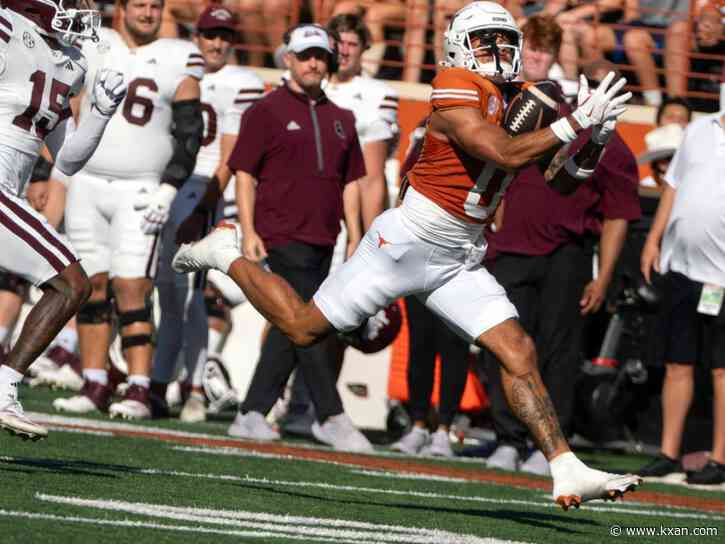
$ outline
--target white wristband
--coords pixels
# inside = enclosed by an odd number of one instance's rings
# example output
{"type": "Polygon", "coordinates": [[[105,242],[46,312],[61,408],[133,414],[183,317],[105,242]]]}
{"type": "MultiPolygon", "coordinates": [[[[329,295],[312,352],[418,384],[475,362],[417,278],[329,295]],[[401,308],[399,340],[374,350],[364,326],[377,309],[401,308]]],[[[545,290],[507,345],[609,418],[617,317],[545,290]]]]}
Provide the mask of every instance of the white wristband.
{"type": "Polygon", "coordinates": [[[574,157],[570,157],[565,164],[565,169],[567,173],[575,179],[580,180],[584,180],[590,178],[595,170],[584,169],[580,168],[574,161],[574,157]]]}
{"type": "Polygon", "coordinates": [[[576,139],[577,135],[576,131],[572,127],[565,116],[550,125],[549,127],[560,140],[564,143],[569,143],[576,139]]]}

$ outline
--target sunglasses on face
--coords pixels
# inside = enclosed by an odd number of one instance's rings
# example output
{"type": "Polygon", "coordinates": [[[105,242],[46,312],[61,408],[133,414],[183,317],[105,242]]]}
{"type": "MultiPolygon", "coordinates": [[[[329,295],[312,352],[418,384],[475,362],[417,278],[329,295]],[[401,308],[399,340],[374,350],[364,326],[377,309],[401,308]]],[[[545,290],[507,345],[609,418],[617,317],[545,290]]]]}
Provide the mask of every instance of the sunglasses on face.
{"type": "Polygon", "coordinates": [[[327,62],[329,59],[329,53],[323,49],[319,48],[310,48],[305,50],[298,53],[294,53],[295,57],[300,61],[306,61],[314,58],[319,61],[327,62]]]}
{"type": "Polygon", "coordinates": [[[201,32],[201,36],[206,40],[215,40],[220,37],[223,41],[232,42],[234,41],[234,33],[227,29],[211,29],[209,30],[205,30],[201,32]]]}

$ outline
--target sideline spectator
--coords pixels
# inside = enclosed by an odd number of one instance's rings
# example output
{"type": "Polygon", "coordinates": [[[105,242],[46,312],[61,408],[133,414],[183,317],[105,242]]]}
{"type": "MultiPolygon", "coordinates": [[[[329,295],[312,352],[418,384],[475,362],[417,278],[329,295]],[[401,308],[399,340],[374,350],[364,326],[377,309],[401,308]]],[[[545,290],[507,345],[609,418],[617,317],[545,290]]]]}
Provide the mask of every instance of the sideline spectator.
{"type": "MultiPolygon", "coordinates": [[[[361,200],[361,216],[364,229],[368,229],[373,220],[387,208],[388,196],[385,175],[385,162],[397,149],[399,129],[398,122],[398,97],[396,92],[383,81],[370,78],[363,73],[362,66],[363,53],[370,44],[371,37],[367,27],[360,16],[353,14],[339,14],[330,20],[327,28],[336,38],[339,64],[337,72],[330,75],[327,84],[324,88],[326,96],[339,107],[352,111],[355,117],[355,126],[363,153],[366,175],[358,180],[361,200]]],[[[301,373],[295,373],[288,413],[283,422],[284,430],[295,429],[296,434],[310,434],[299,430],[310,426],[312,411],[308,409],[309,399],[301,373]]],[[[347,232],[341,232],[333,256],[331,271],[346,259],[347,232]]],[[[338,376],[343,363],[344,347],[340,341],[339,357],[332,358],[334,375],[338,376]]]]}
{"type": "MultiPolygon", "coordinates": [[[[663,102],[657,73],[656,56],[664,51],[665,65],[670,64],[672,55],[678,55],[687,50],[687,39],[688,25],[687,21],[689,0],[629,0],[625,5],[625,12],[622,22],[632,27],[625,31],[615,30],[607,26],[601,25],[597,27],[596,42],[603,52],[613,52],[615,63],[625,59],[617,52],[622,46],[639,80],[644,100],[647,105],[658,106],[663,102]]],[[[669,94],[673,95],[672,90],[668,89],[669,94]]]]}
{"type": "Polygon", "coordinates": [[[680,97],[672,97],[664,100],[662,104],[657,108],[656,121],[657,126],[662,126],[673,123],[680,125],[684,130],[690,122],[692,117],[692,108],[688,100],[680,97]]]}
{"type": "Polygon", "coordinates": [[[649,163],[652,174],[639,182],[642,187],[650,187],[663,189],[664,177],[673,156],[675,152],[681,143],[684,132],[683,128],[677,124],[672,123],[667,125],[659,127],[649,132],[645,137],[645,142],[647,147],[647,151],[638,157],[638,164],[644,164],[649,163]]]}
{"type": "MultiPolygon", "coordinates": [[[[369,30],[370,37],[367,49],[363,55],[363,67],[366,73],[372,76],[376,75],[385,52],[386,46],[384,32],[386,25],[392,23],[403,23],[406,16],[406,9],[405,2],[401,0],[342,0],[336,2],[331,14],[334,18],[343,14],[351,14],[363,19],[365,24],[369,30]]],[[[326,17],[320,21],[329,25],[326,17]]]]}
{"type": "Polygon", "coordinates": [[[153,347],[152,338],[153,326],[151,296],[157,256],[157,235],[168,218],[170,207],[178,189],[193,171],[203,132],[203,124],[199,82],[204,75],[204,61],[197,47],[189,41],[159,39],[163,0],[125,0],[119,4],[120,30],[100,29],[99,35],[106,49],[86,44],[83,50],[90,64],[81,106],[80,119],[92,114],[89,100],[96,72],[108,64],[123,72],[130,86],[121,112],[112,118],[99,147],[84,168],[73,177],[68,193],[65,218],[68,235],[78,252],[92,285],[92,295],[78,313],[77,320],[84,383],[79,396],[55,399],[54,409],[76,413],[103,412],[130,419],[151,418],[149,391],[153,347]],[[128,387],[122,400],[109,405],[113,391],[107,369],[113,309],[109,288],[115,302],[123,352],[129,368],[128,387]],[[154,79],[150,79],[149,66],[153,66],[154,79]]]}
{"type": "MultiPolygon", "coordinates": [[[[283,85],[260,100],[245,113],[242,128],[228,164],[236,176],[240,221],[244,235],[243,248],[247,260],[260,261],[287,280],[303,299],[309,299],[327,277],[343,214],[352,250],[360,240],[360,213],[357,180],[366,174],[352,113],[337,107],[320,88],[334,55],[330,34],[319,25],[301,25],[290,30],[285,37],[286,50],[284,60],[290,75],[283,85]]],[[[273,441],[280,436],[266,422],[265,417],[282,393],[294,368],[299,367],[309,388],[318,418],[312,428],[315,437],[339,450],[372,451],[371,445],[346,417],[329,362],[329,342],[324,341],[306,348],[297,347],[276,327],[272,327],[263,343],[259,361],[244,401],[228,432],[231,436],[273,441]]]]}
{"type": "MultiPolygon", "coordinates": [[[[638,173],[634,156],[624,142],[615,132],[607,144],[603,155],[593,174],[572,196],[562,196],[549,188],[538,165],[532,165],[521,172],[513,182],[505,198],[516,205],[505,208],[501,230],[488,236],[490,247],[497,256],[487,267],[505,289],[518,311],[521,325],[534,338],[539,354],[539,368],[565,433],[572,432],[574,409],[574,383],[572,379],[581,364],[583,317],[597,311],[603,303],[630,221],[641,216],[637,191],[638,173]],[[593,237],[600,233],[598,271],[592,279],[592,253],[593,237]]],[[[489,393],[498,446],[486,463],[488,467],[546,475],[550,472],[544,456],[538,449],[520,465],[526,450],[527,431],[510,411],[504,396],[497,360],[488,351],[481,351],[489,368],[489,393]]],[[[613,67],[601,60],[593,67],[584,67],[593,85],[613,67]]],[[[524,79],[529,78],[524,64],[524,79]]]]}
{"type": "Polygon", "coordinates": [[[171,267],[171,261],[178,247],[177,241],[186,242],[199,238],[217,209],[219,199],[229,182],[232,173],[225,163],[236,141],[242,113],[264,94],[264,83],[252,70],[228,65],[236,35],[236,21],[232,12],[222,6],[212,5],[199,16],[194,39],[205,61],[205,74],[201,84],[201,96],[204,112],[204,135],[193,174],[182,186],[171,204],[170,216],[161,233],[158,269],[155,281],[161,311],[152,371],[151,391],[157,415],[168,415],[165,403],[167,386],[174,377],[179,354],[183,352],[183,360],[191,390],[179,416],[182,421],[195,422],[206,420],[205,401],[202,385],[202,374],[206,360],[208,344],[207,313],[201,285],[195,281],[194,275],[176,274],[171,267]]]}
{"type": "Polygon", "coordinates": [[[687,68],[688,63],[684,61],[682,68],[673,62],[679,59],[673,59],[672,67],[668,66],[668,89],[673,88],[670,79],[674,79],[678,86],[674,91],[669,91],[671,95],[682,96],[686,93],[682,85],[686,82],[686,90],[690,92],[711,93],[715,98],[709,98],[694,96],[690,98],[695,110],[706,112],[714,112],[719,110],[718,96],[720,84],[720,75],[725,66],[725,12],[721,14],[715,2],[709,2],[700,11],[695,24],[693,39],[692,52],[696,54],[716,55],[720,58],[699,58],[694,56],[689,59],[689,71],[701,75],[685,77],[683,68],[687,68]]]}
{"type": "Polygon", "coordinates": [[[721,242],[725,237],[725,224],[721,218],[725,197],[725,111],[701,117],[687,127],[682,144],[675,154],[665,176],[665,184],[652,228],[641,256],[641,270],[646,280],[650,282],[652,269],[665,275],[667,290],[662,314],[667,320],[664,336],[666,369],[662,392],[662,435],[660,455],[640,471],[641,476],[652,478],[681,478],[683,471],[680,456],[686,417],[693,399],[694,385],[694,363],[698,362],[710,365],[714,392],[713,411],[713,445],[710,459],[703,469],[687,476],[687,482],[694,484],[725,484],[725,311],[723,307],[723,287],[725,283],[725,252],[721,242]]]}

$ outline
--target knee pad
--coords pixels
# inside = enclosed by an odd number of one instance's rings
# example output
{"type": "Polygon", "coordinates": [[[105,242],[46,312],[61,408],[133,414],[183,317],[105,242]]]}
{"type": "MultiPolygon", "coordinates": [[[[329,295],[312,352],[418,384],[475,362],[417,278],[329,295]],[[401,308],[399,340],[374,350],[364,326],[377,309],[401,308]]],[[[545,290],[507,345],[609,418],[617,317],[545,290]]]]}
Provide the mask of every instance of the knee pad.
{"type": "Polygon", "coordinates": [[[6,291],[11,292],[24,299],[27,295],[30,284],[28,281],[10,272],[4,271],[0,271],[0,291],[6,291]]]}
{"type": "Polygon", "coordinates": [[[78,312],[76,319],[78,324],[97,324],[110,323],[112,319],[113,308],[110,301],[106,300],[104,301],[91,301],[82,306],[78,312]]]}
{"type": "Polygon", "coordinates": [[[226,304],[222,296],[205,296],[204,300],[208,316],[221,319],[226,321],[228,318],[226,310],[226,304]]]}
{"type": "Polygon", "coordinates": [[[134,347],[152,344],[152,338],[151,334],[135,334],[137,335],[122,336],[121,341],[121,347],[123,351],[129,348],[134,347]]]}
{"type": "Polygon", "coordinates": [[[124,327],[137,322],[145,322],[153,324],[152,313],[152,302],[149,296],[147,299],[143,308],[124,311],[122,311],[116,307],[118,318],[119,326],[124,327]]]}

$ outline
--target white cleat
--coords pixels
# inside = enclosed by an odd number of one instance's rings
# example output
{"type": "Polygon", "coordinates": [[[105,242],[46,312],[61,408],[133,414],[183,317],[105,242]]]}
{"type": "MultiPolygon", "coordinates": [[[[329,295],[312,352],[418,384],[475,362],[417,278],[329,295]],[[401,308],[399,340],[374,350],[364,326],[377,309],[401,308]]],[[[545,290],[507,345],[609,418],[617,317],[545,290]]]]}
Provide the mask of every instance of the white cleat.
{"type": "Polygon", "coordinates": [[[54,409],[58,411],[79,414],[85,414],[99,411],[97,407],[90,398],[85,395],[79,395],[67,398],[58,398],[53,401],[52,405],[54,409]]]}
{"type": "Polygon", "coordinates": [[[54,389],[59,389],[75,391],[80,391],[84,383],[83,377],[78,374],[69,365],[64,365],[54,370],[40,371],[35,377],[31,379],[29,383],[32,387],[43,386],[48,386],[54,389]]]}
{"type": "Polygon", "coordinates": [[[112,419],[118,417],[123,419],[132,420],[151,419],[151,412],[149,407],[143,403],[133,400],[125,399],[118,402],[111,404],[109,408],[109,415],[112,419]]]}
{"type": "Polygon", "coordinates": [[[584,467],[584,468],[571,471],[568,476],[560,481],[555,480],[552,495],[553,499],[566,511],[571,507],[578,508],[581,503],[598,499],[615,501],[628,492],[635,491],[637,486],[642,483],[642,478],[633,474],[619,475],[584,467]]]}
{"type": "MultiPolygon", "coordinates": [[[[28,375],[34,378],[43,373],[54,371],[60,368],[56,363],[44,354],[42,354],[31,364],[27,371],[27,375],[28,375]]],[[[33,386],[32,382],[30,386],[33,386]]]]}
{"type": "Polygon", "coordinates": [[[241,229],[238,224],[220,223],[210,234],[198,241],[188,244],[183,244],[177,251],[172,261],[172,267],[178,274],[210,269],[217,269],[225,273],[233,260],[242,256],[241,249],[241,229]]]}
{"type": "Polygon", "coordinates": [[[123,399],[120,401],[113,403],[109,406],[109,416],[112,418],[119,417],[125,419],[134,420],[151,419],[151,408],[149,398],[149,388],[131,384],[127,389],[123,399]]]}
{"type": "Polygon", "coordinates": [[[205,401],[203,395],[193,392],[186,401],[180,413],[179,419],[184,422],[196,423],[206,421],[206,416],[205,401]]]}
{"type": "Polygon", "coordinates": [[[48,434],[47,429],[39,425],[34,423],[25,415],[22,407],[17,398],[17,384],[12,384],[0,391],[0,428],[4,429],[11,434],[19,437],[25,440],[29,439],[35,441],[45,438],[48,434]]]}

